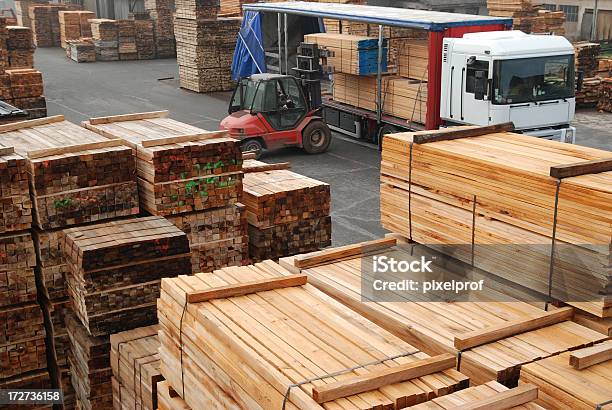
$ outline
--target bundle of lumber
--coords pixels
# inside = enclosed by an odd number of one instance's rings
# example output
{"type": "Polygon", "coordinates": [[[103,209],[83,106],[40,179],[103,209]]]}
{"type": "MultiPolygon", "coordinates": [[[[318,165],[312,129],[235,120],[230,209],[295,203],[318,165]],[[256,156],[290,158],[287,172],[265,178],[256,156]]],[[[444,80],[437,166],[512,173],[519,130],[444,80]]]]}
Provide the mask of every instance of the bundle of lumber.
{"type": "Polygon", "coordinates": [[[236,43],[236,37],[241,25],[241,18],[236,17],[201,20],[182,18],[177,17],[174,24],[177,52],[177,61],[179,65],[180,86],[193,91],[200,92],[226,91],[233,89],[234,83],[231,78],[231,63],[236,43]]]}
{"type": "Polygon", "coordinates": [[[88,11],[82,11],[79,10],[75,11],[59,11],[58,13],[60,32],[61,47],[65,49],[68,47],[67,40],[78,40],[83,37],[92,37],[91,23],[89,23],[89,19],[95,19],[95,13],[88,11]]]}
{"type": "Polygon", "coordinates": [[[330,214],[331,202],[329,185],[285,169],[274,169],[276,164],[271,164],[272,170],[264,170],[263,165],[257,168],[245,168],[243,201],[247,209],[247,218],[249,225],[249,252],[254,261],[272,259],[316,250],[331,245],[331,221],[330,214]]]}
{"type": "Polygon", "coordinates": [[[136,28],[134,20],[117,20],[118,34],[118,50],[119,60],[136,60],[138,57],[136,42],[136,28]]]}
{"type": "Polygon", "coordinates": [[[225,132],[211,132],[167,118],[168,111],[153,112],[121,115],[108,117],[93,118],[83,123],[84,127],[108,138],[120,139],[126,144],[132,147],[136,157],[139,189],[142,207],[151,214],[163,216],[227,206],[238,202],[242,192],[242,175],[241,171],[242,155],[237,141],[227,137],[225,132]]]}
{"type": "Polygon", "coordinates": [[[598,61],[598,66],[596,75],[602,79],[612,77],[612,58],[599,58],[598,61]]]}
{"type": "Polygon", "coordinates": [[[558,408],[561,402],[565,408],[578,409],[608,408],[612,394],[612,342],[608,341],[589,348],[560,354],[560,355],[543,359],[525,366],[521,375],[521,382],[534,384],[540,388],[538,403],[548,408],[558,408]]]}
{"type": "Polygon", "coordinates": [[[552,11],[544,9],[528,0],[487,0],[487,6],[489,15],[503,17],[513,17],[513,28],[528,33],[532,32],[539,33],[552,33],[556,35],[564,35],[565,31],[563,25],[565,22],[565,13],[562,11],[552,11]]]}
{"type": "MultiPolygon", "coordinates": [[[[369,37],[345,34],[323,33],[318,33],[314,34],[309,34],[304,36],[304,42],[309,43],[317,44],[319,48],[327,51],[330,55],[324,59],[323,64],[328,66],[335,72],[358,75],[363,75],[376,74],[378,69],[378,39],[369,38],[369,37]]],[[[387,40],[384,38],[381,70],[387,72],[388,56],[388,51],[387,40]]]]}
{"type": "Polygon", "coordinates": [[[15,12],[17,20],[17,25],[26,27],[31,28],[31,21],[29,15],[29,9],[30,5],[35,4],[43,4],[48,3],[48,0],[15,0],[15,12]]]}
{"type": "MultiPolygon", "coordinates": [[[[571,322],[572,308],[562,308],[547,312],[504,293],[511,289],[507,286],[488,282],[483,291],[470,293],[470,300],[448,301],[449,292],[443,292],[439,297],[427,296],[420,291],[400,290],[390,293],[376,293],[374,277],[390,281],[393,275],[383,276],[372,272],[372,258],[385,256],[409,263],[426,258],[433,272],[428,278],[435,277],[449,282],[484,275],[464,264],[437,255],[420,245],[395,246],[395,239],[384,239],[281,259],[280,264],[296,273],[307,273],[309,283],[409,343],[429,354],[449,353],[457,355],[461,352],[460,371],[470,377],[471,383],[480,384],[494,380],[509,385],[516,384],[522,365],[546,357],[604,340],[606,336],[571,322]]],[[[401,280],[419,280],[421,276],[407,272],[402,274],[401,280]]]]}
{"type": "Polygon", "coordinates": [[[2,204],[2,211],[0,214],[0,233],[29,229],[32,221],[32,204],[29,193],[27,166],[26,159],[15,153],[12,146],[7,147],[0,143],[0,204],[2,204]]]}
{"type": "Polygon", "coordinates": [[[91,29],[91,35],[95,40],[106,41],[118,41],[118,28],[116,20],[106,19],[97,19],[93,18],[89,20],[91,29]]]}
{"type": "MultiPolygon", "coordinates": [[[[49,389],[53,388],[49,373],[45,370],[41,370],[39,371],[30,372],[16,377],[4,380],[0,380],[0,389],[12,390],[14,391],[20,389],[32,390],[41,389],[49,389]]],[[[0,405],[0,409],[5,410],[51,410],[54,406],[50,404],[25,404],[21,405],[17,404],[13,404],[9,405],[0,405]]]]}
{"type": "Polygon", "coordinates": [[[56,47],[61,45],[61,38],[59,16],[59,11],[74,10],[79,10],[82,6],[71,4],[35,4],[29,7],[29,15],[35,43],[37,47],[56,47]]]}
{"type": "Polygon", "coordinates": [[[384,227],[419,243],[433,246],[495,275],[529,287],[544,297],[563,301],[601,317],[612,315],[612,300],[610,296],[610,269],[612,205],[612,173],[609,169],[612,152],[533,138],[509,132],[511,123],[487,127],[465,127],[436,131],[387,135],[384,139],[381,168],[381,220],[384,227]]]}
{"type": "Polygon", "coordinates": [[[582,42],[574,43],[576,67],[576,71],[581,71],[584,73],[584,77],[594,77],[599,66],[596,58],[600,55],[601,47],[600,43],[582,42]]]}
{"type": "Polygon", "coordinates": [[[173,58],[176,54],[173,18],[174,3],[167,0],[145,0],[144,3],[145,10],[149,12],[154,24],[154,29],[156,53],[156,58],[173,58]]]}
{"type": "Polygon", "coordinates": [[[33,268],[36,264],[36,259],[32,237],[28,231],[21,231],[8,233],[0,234],[0,306],[9,306],[32,302],[36,301],[37,292],[33,268]]]}
{"type": "Polygon", "coordinates": [[[400,39],[396,42],[397,46],[397,61],[396,59],[397,73],[400,76],[410,78],[421,81],[428,81],[428,69],[429,61],[428,50],[429,41],[425,39],[400,39]]]}
{"type": "Polygon", "coordinates": [[[612,78],[604,78],[601,83],[601,93],[599,102],[596,109],[608,112],[612,112],[612,78]]]}
{"type": "Polygon", "coordinates": [[[33,39],[32,31],[29,27],[15,26],[7,26],[8,33],[7,44],[8,56],[9,62],[8,66],[12,68],[32,68],[34,63],[34,53],[35,49],[33,39]]]}
{"type": "Polygon", "coordinates": [[[67,229],[62,232],[65,258],[69,268],[68,289],[75,313],[90,334],[97,336],[125,330],[155,322],[155,301],[159,294],[160,278],[192,273],[187,235],[164,218],[154,216],[98,224],[67,229]]]}
{"type": "Polygon", "coordinates": [[[544,9],[540,9],[533,22],[532,31],[536,33],[550,33],[561,36],[565,35],[564,24],[566,20],[565,12],[561,11],[552,11],[544,9]]]}
{"type": "Polygon", "coordinates": [[[77,40],[67,40],[65,48],[67,56],[72,60],[78,63],[88,63],[96,61],[96,50],[93,39],[89,38],[81,38],[77,40]]]}
{"type": "Polygon", "coordinates": [[[601,78],[597,77],[593,77],[591,78],[585,78],[582,83],[582,89],[575,92],[576,104],[577,107],[596,107],[600,100],[602,88],[602,82],[601,78]]]}
{"type": "Polygon", "coordinates": [[[110,359],[113,376],[112,380],[113,386],[113,403],[115,409],[126,409],[154,410],[158,408],[157,401],[157,383],[163,380],[159,370],[160,364],[160,359],[158,351],[160,346],[157,334],[158,330],[158,325],[147,326],[111,335],[110,340],[111,346],[110,359]]]}
{"type": "Polygon", "coordinates": [[[64,120],[63,116],[55,116],[42,119],[33,120],[0,126],[0,144],[14,147],[16,152],[26,158],[34,209],[34,222],[39,229],[52,229],[82,223],[136,214],[139,210],[136,183],[134,179],[135,168],[130,149],[122,145],[119,140],[111,140],[64,120]]]}
{"type": "Polygon", "coordinates": [[[242,5],[246,4],[255,3],[258,1],[256,0],[221,0],[220,3],[219,15],[224,17],[239,16],[243,15],[242,5]]]}
{"type": "Polygon", "coordinates": [[[220,0],[176,0],[175,2],[176,12],[175,17],[180,18],[197,20],[200,19],[216,19],[220,8],[220,0]]]}
{"type": "Polygon", "coordinates": [[[430,357],[327,297],[307,283],[304,275],[282,276],[289,273],[271,260],[254,266],[226,268],[210,273],[162,280],[162,296],[159,301],[161,373],[190,408],[222,409],[229,408],[359,408],[364,409],[405,407],[466,387],[469,379],[455,370],[455,357],[448,355],[430,357]]]}
{"type": "Polygon", "coordinates": [[[154,24],[148,12],[142,13],[132,13],[131,16],[134,20],[135,28],[135,36],[137,52],[139,60],[154,59],[156,55],[154,31],[154,24]]]}

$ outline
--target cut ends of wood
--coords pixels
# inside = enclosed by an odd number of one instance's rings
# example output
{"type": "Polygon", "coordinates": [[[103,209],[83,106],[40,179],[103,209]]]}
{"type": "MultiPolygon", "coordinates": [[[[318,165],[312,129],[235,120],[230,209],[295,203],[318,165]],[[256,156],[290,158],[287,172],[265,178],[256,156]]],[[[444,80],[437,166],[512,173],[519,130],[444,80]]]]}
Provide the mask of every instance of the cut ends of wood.
{"type": "Polygon", "coordinates": [[[597,364],[612,360],[612,340],[608,340],[600,344],[590,347],[574,351],[570,355],[569,362],[571,366],[578,370],[581,370],[597,364]]]}
{"type": "Polygon", "coordinates": [[[168,116],[168,110],[161,110],[163,111],[158,111],[138,113],[126,114],[111,116],[90,118],[89,123],[95,125],[113,123],[111,122],[131,121],[144,119],[159,118],[164,118],[168,116]]]}

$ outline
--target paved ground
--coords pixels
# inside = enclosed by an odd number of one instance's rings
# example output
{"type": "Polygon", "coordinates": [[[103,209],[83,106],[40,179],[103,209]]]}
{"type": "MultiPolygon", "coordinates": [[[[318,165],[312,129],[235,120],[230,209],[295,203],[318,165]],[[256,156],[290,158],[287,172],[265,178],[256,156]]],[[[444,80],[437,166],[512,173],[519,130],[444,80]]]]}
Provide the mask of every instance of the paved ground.
{"type": "MultiPolygon", "coordinates": [[[[172,118],[211,130],[217,128],[219,122],[226,114],[230,93],[217,93],[205,95],[185,91],[178,87],[178,72],[175,60],[163,60],[120,62],[101,62],[90,64],[76,64],[66,59],[62,49],[57,48],[47,49],[36,50],[36,66],[43,71],[49,114],[64,114],[70,121],[78,122],[93,116],[99,116],[166,109],[170,111],[172,118]]],[[[267,153],[264,159],[270,162],[290,161],[296,172],[330,183],[332,190],[333,243],[337,246],[380,237],[385,233],[379,224],[378,179],[380,156],[375,148],[361,144],[356,144],[342,137],[336,136],[328,153],[316,156],[308,156],[298,149],[286,149],[267,153]]],[[[579,111],[576,116],[577,140],[578,144],[612,150],[612,115],[591,111],[579,111]]]]}

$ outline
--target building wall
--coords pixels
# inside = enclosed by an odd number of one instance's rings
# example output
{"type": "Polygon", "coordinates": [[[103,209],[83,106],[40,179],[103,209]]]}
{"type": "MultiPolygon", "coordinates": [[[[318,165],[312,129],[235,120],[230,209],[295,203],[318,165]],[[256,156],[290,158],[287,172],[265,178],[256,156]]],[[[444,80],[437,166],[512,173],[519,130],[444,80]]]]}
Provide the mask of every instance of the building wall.
{"type": "MultiPolygon", "coordinates": [[[[566,35],[570,40],[588,40],[589,38],[592,19],[592,11],[596,0],[543,0],[541,1],[545,6],[555,5],[557,10],[562,6],[578,6],[577,21],[574,22],[566,21],[565,25],[566,35]]],[[[612,0],[598,0],[597,40],[608,40],[612,39],[612,0]]]]}

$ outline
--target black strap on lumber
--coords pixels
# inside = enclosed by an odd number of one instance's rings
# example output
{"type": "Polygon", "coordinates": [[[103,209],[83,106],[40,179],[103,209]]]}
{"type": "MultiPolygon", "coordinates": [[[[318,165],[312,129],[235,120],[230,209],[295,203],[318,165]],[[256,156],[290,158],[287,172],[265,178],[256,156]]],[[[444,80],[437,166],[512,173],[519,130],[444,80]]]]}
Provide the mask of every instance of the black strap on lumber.
{"type": "Polygon", "coordinates": [[[602,403],[597,404],[595,408],[597,410],[603,410],[604,406],[605,406],[612,403],[612,399],[609,400],[602,403]]]}
{"type": "Polygon", "coordinates": [[[296,387],[311,383],[315,381],[321,380],[338,376],[352,372],[355,370],[366,367],[381,364],[387,361],[394,360],[399,358],[406,357],[416,354],[420,352],[419,350],[413,351],[385,358],[371,362],[355,366],[351,368],[344,369],[339,371],[308,379],[304,380],[300,382],[289,385],[285,393],[282,406],[282,410],[285,410],[289,397],[291,390],[296,387]]]}
{"type": "Polygon", "coordinates": [[[551,247],[549,264],[548,287],[548,299],[545,304],[545,310],[548,311],[548,307],[552,300],[552,286],[554,270],[554,257],[556,241],[556,237],[558,214],[558,210],[559,196],[561,183],[562,179],[557,179],[556,184],[555,202],[554,207],[553,222],[551,243],[551,247]]]}
{"type": "Polygon", "coordinates": [[[471,265],[474,266],[475,258],[475,244],[476,216],[477,200],[477,196],[473,194],[472,220],[471,239],[471,265]]]}
{"type": "Polygon", "coordinates": [[[413,136],[413,142],[417,144],[422,144],[434,142],[452,140],[485,135],[493,133],[514,131],[515,128],[513,122],[508,122],[487,126],[470,128],[452,129],[454,128],[440,130],[436,132],[419,135],[418,133],[413,136]]]}
{"type": "Polygon", "coordinates": [[[412,182],[412,167],[413,149],[413,145],[411,142],[410,146],[409,167],[408,185],[409,183],[408,190],[408,206],[409,216],[408,214],[409,222],[409,239],[413,241],[412,234],[412,213],[411,204],[412,182]]]}
{"type": "Polygon", "coordinates": [[[550,168],[550,176],[559,179],[603,172],[612,171],[612,159],[602,159],[598,160],[594,160],[571,164],[554,166],[550,168]]]}

